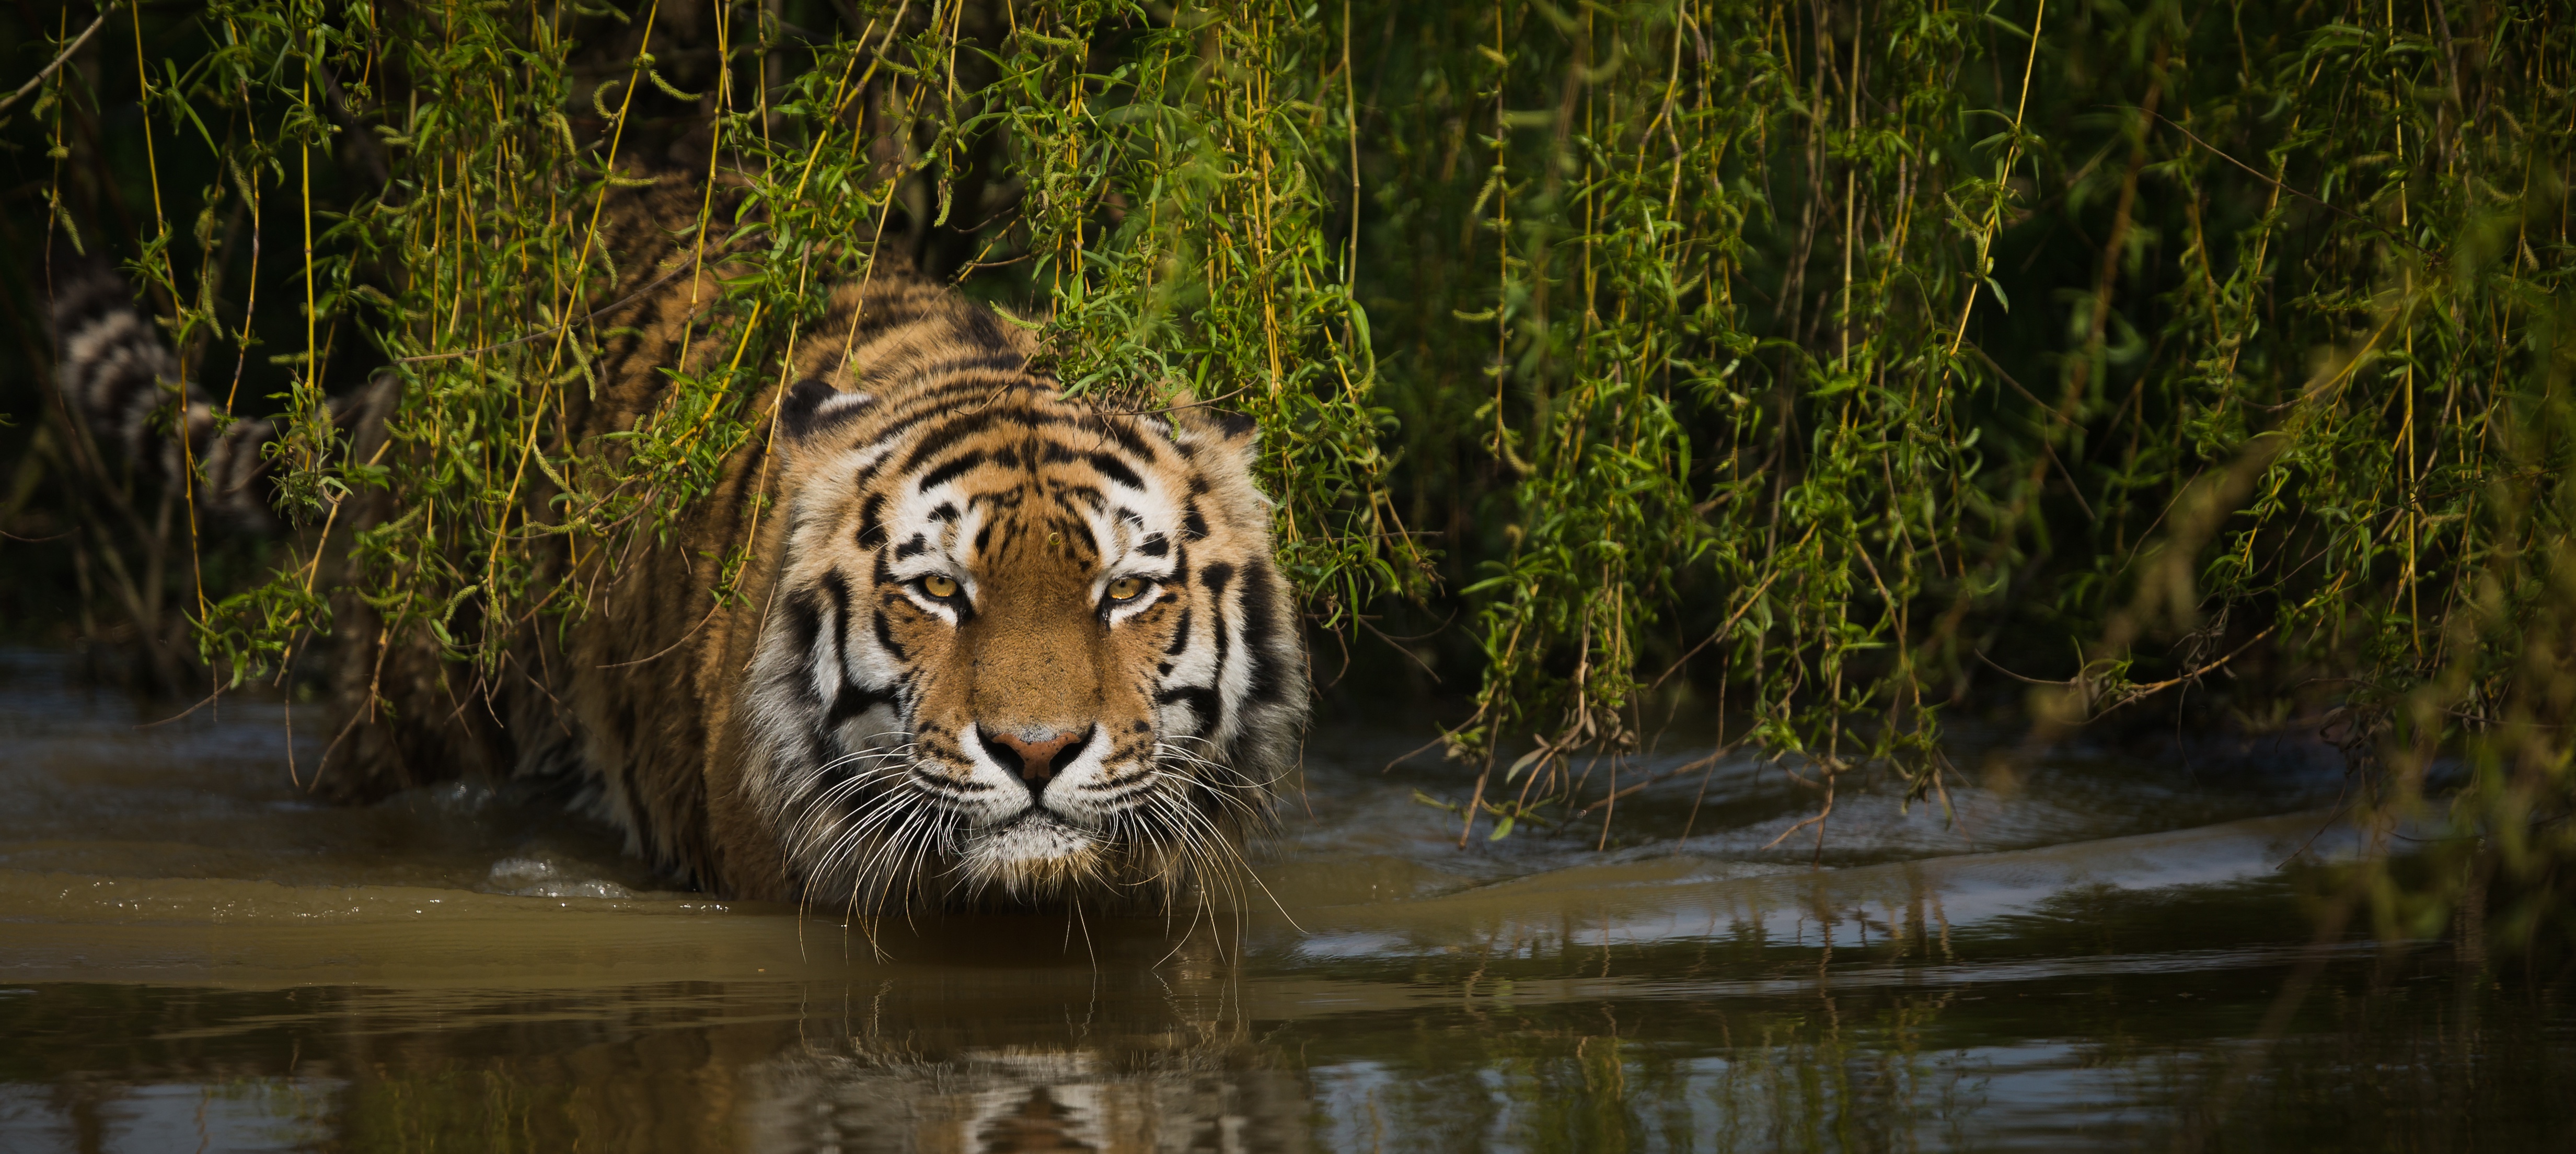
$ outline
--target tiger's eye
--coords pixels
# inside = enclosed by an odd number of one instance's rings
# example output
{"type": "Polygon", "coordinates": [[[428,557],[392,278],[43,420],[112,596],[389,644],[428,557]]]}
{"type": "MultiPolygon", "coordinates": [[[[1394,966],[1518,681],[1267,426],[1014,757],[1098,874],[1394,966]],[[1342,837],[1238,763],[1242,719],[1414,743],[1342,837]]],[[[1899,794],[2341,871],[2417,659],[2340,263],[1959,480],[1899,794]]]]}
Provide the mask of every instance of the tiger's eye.
{"type": "Polygon", "coordinates": [[[955,596],[959,590],[957,583],[947,576],[934,574],[922,578],[920,582],[922,589],[932,597],[944,599],[955,596]]]}
{"type": "Polygon", "coordinates": [[[1141,595],[1147,587],[1147,582],[1143,579],[1135,577],[1127,577],[1112,581],[1107,588],[1107,596],[1110,601],[1121,603],[1132,601],[1141,595]]]}

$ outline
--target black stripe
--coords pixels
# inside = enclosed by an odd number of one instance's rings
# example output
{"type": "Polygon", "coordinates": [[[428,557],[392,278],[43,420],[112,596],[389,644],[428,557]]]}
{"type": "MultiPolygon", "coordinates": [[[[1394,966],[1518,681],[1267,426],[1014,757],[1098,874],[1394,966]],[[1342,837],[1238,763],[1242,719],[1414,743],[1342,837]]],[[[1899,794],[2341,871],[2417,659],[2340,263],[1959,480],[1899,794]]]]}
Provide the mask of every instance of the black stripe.
{"type": "Polygon", "coordinates": [[[138,356],[131,340],[114,345],[81,368],[86,377],[77,386],[80,401],[94,421],[101,417],[112,416],[123,422],[133,420],[138,410],[148,412],[162,403],[159,375],[147,362],[148,357],[138,356]]]}
{"type": "Polygon", "coordinates": [[[1045,443],[1044,460],[1049,463],[1078,463],[1087,464],[1114,482],[1128,488],[1142,491],[1145,487],[1142,477],[1127,463],[1113,454],[1092,450],[1078,449],[1050,440],[1045,443]]]}
{"type": "Polygon", "coordinates": [[[987,409],[958,416],[925,435],[912,449],[898,473],[909,474],[917,470],[922,464],[966,438],[990,426],[999,416],[998,412],[987,409]]]}
{"type": "Polygon", "coordinates": [[[1152,447],[1156,439],[1140,436],[1132,427],[1132,423],[1125,419],[1103,416],[1097,421],[1125,451],[1150,463],[1158,463],[1161,459],[1152,447]]]}
{"type": "Polygon", "coordinates": [[[1177,630],[1173,639],[1165,651],[1167,655],[1178,656],[1186,650],[1191,641],[1192,608],[1185,605],[1181,613],[1177,630]]]}
{"type": "Polygon", "coordinates": [[[872,550],[882,547],[888,535],[880,519],[886,500],[883,494],[871,494],[863,503],[861,514],[861,525],[856,536],[856,543],[861,549],[872,550]]]}
{"type": "MultiPolygon", "coordinates": [[[[1032,430],[1074,424],[1072,420],[1062,416],[1034,411],[1024,404],[989,406],[958,414],[954,419],[923,438],[911,451],[900,471],[908,473],[917,469],[926,461],[962,440],[997,425],[1032,430]]],[[[952,403],[939,406],[946,411],[956,413],[956,406],[952,403]]]]}
{"type": "Polygon", "coordinates": [[[824,592],[830,597],[831,605],[843,627],[851,620],[850,610],[851,598],[848,582],[841,572],[836,569],[826,571],[820,579],[819,583],[824,592]]]}
{"type": "Polygon", "coordinates": [[[1044,460],[1050,463],[1084,463],[1119,485],[1140,491],[1145,489],[1144,480],[1133,468],[1113,454],[1099,451],[1078,449],[1050,440],[1045,443],[1046,449],[1044,460]]]}
{"type": "Polygon", "coordinates": [[[1273,615],[1277,577],[1268,565],[1257,559],[1248,563],[1242,599],[1243,611],[1242,640],[1249,664],[1247,699],[1271,704],[1281,698],[1285,683],[1272,648],[1280,626],[1273,615]]]}
{"type": "Polygon", "coordinates": [[[1215,689],[1197,686],[1182,686],[1162,690],[1157,697],[1158,703],[1167,704],[1186,701],[1211,733],[1219,729],[1222,715],[1222,699],[1215,689]]]}
{"type": "MultiPolygon", "coordinates": [[[[1220,562],[1205,566],[1201,573],[1201,583],[1210,590],[1211,628],[1214,640],[1213,682],[1220,688],[1224,682],[1224,669],[1230,646],[1228,622],[1224,606],[1224,592],[1235,572],[1232,564],[1220,562]]],[[[1220,727],[1221,714],[1209,715],[1209,724],[1212,732],[1220,727]]]]}
{"type": "MultiPolygon", "coordinates": [[[[821,593],[827,598],[833,615],[829,627],[834,630],[833,647],[844,681],[848,678],[851,655],[848,651],[847,632],[852,623],[850,587],[845,577],[837,569],[825,571],[818,583],[821,593]]],[[[815,685],[808,700],[819,704],[819,695],[824,691],[820,685],[815,685]]]]}
{"type": "Polygon", "coordinates": [[[881,607],[872,613],[874,632],[880,644],[893,659],[899,662],[909,659],[908,651],[892,636],[889,620],[881,607]]]}
{"type": "Polygon", "coordinates": [[[844,681],[825,720],[826,727],[836,727],[847,721],[855,718],[878,706],[894,704],[897,699],[891,690],[870,690],[844,681]]]}
{"type": "MultiPolygon", "coordinates": [[[[806,660],[799,664],[809,663],[823,628],[823,612],[819,599],[811,589],[792,594],[785,605],[789,618],[789,638],[796,652],[806,660]]],[[[813,684],[811,677],[796,677],[796,690],[809,706],[819,704],[819,688],[813,684]]]]}
{"type": "Polygon", "coordinates": [[[1072,547],[1078,533],[1079,549],[1093,556],[1100,555],[1099,544],[1089,525],[1078,518],[1061,517],[1053,519],[1068,543],[1068,556],[1074,555],[1072,547]]]}
{"type": "Polygon", "coordinates": [[[967,800],[990,791],[991,787],[976,783],[962,783],[945,779],[923,772],[916,768],[908,775],[915,787],[925,792],[953,800],[967,800]]]}
{"type": "MultiPolygon", "coordinates": [[[[990,411],[996,402],[1010,408],[1025,408],[1025,399],[1015,394],[1036,392],[1035,386],[1022,382],[997,382],[989,376],[958,375],[936,380],[915,380],[904,392],[903,407],[888,409],[888,419],[911,421],[938,415],[962,415],[970,404],[977,410],[990,411]]],[[[1046,423],[1064,423],[1061,418],[1048,417],[1046,423]]]]}
{"type": "Polygon", "coordinates": [[[1229,440],[1239,438],[1254,432],[1258,425],[1255,419],[1245,414],[1219,408],[1209,408],[1202,411],[1206,416],[1214,420],[1223,436],[1229,440]]]}
{"type": "MultiPolygon", "coordinates": [[[[913,372],[912,379],[918,381],[933,378],[940,378],[973,372],[992,372],[1019,375],[1026,366],[1025,358],[1015,351],[1004,349],[948,359],[923,365],[913,372]]],[[[975,382],[986,386],[992,382],[975,382]]]]}
{"type": "MultiPolygon", "coordinates": [[[[853,476],[852,487],[854,491],[866,489],[885,463],[885,455],[879,455],[860,468],[853,476]]],[[[865,445],[854,445],[853,449],[861,448],[865,445]]]]}
{"type": "Polygon", "coordinates": [[[1209,536],[1209,526],[1195,501],[1191,501],[1186,505],[1183,523],[1184,532],[1192,539],[1204,539],[1209,536]]]}
{"type": "Polygon", "coordinates": [[[982,450],[971,450],[940,465],[921,476],[917,491],[926,492],[984,463],[988,458],[982,450]]]}
{"type": "Polygon", "coordinates": [[[956,411],[954,395],[976,391],[963,385],[944,389],[936,388],[908,393],[903,407],[888,409],[870,440],[855,443],[852,447],[858,449],[872,447],[907,435],[924,420],[956,411]]]}
{"type": "Polygon", "coordinates": [[[897,547],[894,552],[895,559],[904,559],[921,554],[927,550],[928,546],[925,534],[916,533],[903,544],[897,547]]]}
{"type": "Polygon", "coordinates": [[[1128,488],[1141,491],[1145,489],[1143,478],[1125,462],[1110,453],[1096,452],[1089,455],[1089,463],[1113,481],[1128,488]]]}

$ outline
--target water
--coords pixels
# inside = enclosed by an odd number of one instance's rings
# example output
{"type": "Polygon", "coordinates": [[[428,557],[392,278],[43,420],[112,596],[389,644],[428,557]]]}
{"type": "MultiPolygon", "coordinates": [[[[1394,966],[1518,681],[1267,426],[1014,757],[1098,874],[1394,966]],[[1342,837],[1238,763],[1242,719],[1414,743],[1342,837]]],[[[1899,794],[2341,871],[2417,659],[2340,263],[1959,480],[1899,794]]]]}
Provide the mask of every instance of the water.
{"type": "MultiPolygon", "coordinates": [[[[175,710],[70,687],[60,659],[19,651],[0,662],[0,1150],[1192,1150],[2567,1149],[2576,1021],[2563,988],[2465,963],[2443,944],[2314,943],[2307,887],[2284,860],[2349,851],[2327,815],[2344,782],[2334,761],[2292,741],[2140,759],[2069,753],[2020,778],[1955,789],[1959,825],[1880,793],[1843,794],[1819,869],[1809,840],[1762,848],[1811,804],[1755,765],[1730,763],[1623,799],[1604,850],[1598,818],[1457,849],[1455,818],[1412,798],[1456,791],[1455,772],[1431,763],[1379,769],[1427,734],[1327,728],[1310,745],[1308,782],[1248,901],[1212,920],[986,917],[872,925],[662,890],[603,834],[526,800],[455,785],[356,810],[310,802],[288,777],[288,733],[304,766],[325,740],[311,711],[239,699],[146,729],[175,710]]],[[[1621,771],[1650,773],[1694,756],[1679,747],[1621,771]]]]}

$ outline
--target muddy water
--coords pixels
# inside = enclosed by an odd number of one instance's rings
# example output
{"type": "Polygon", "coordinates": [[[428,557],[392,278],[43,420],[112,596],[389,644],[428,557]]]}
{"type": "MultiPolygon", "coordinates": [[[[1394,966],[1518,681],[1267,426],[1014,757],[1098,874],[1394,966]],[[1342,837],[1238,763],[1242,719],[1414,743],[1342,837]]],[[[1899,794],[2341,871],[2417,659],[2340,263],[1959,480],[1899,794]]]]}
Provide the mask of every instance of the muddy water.
{"type": "MultiPolygon", "coordinates": [[[[2343,785],[2335,763],[2302,746],[2197,747],[2154,759],[2070,754],[2018,779],[1959,791],[1960,824],[1874,793],[1842,797],[1821,868],[1809,847],[1763,848],[1805,804],[1756,766],[1729,764],[1630,796],[1603,841],[1596,821],[1458,850],[1453,819],[1411,797],[1456,786],[1438,765],[1379,770],[1425,733],[1326,728],[1310,747],[1308,784],[1258,873],[1267,891],[1211,922],[997,917],[873,926],[660,890],[606,837],[541,800],[448,786],[359,810],[311,804],[288,778],[288,735],[306,764],[322,738],[276,704],[237,700],[147,729],[170,710],[70,687],[60,658],[20,651],[0,664],[0,1150],[1366,1150],[2143,1148],[2568,1148],[2565,1102],[2576,1085],[2576,1014],[2559,988],[2484,972],[2439,945],[2312,944],[2294,853],[2334,854],[2351,844],[2323,816],[2343,785]],[[2315,980],[2294,1006],[2278,995],[2303,964],[2315,980]]],[[[1622,770],[1632,776],[1693,757],[1680,746],[1622,770]]]]}

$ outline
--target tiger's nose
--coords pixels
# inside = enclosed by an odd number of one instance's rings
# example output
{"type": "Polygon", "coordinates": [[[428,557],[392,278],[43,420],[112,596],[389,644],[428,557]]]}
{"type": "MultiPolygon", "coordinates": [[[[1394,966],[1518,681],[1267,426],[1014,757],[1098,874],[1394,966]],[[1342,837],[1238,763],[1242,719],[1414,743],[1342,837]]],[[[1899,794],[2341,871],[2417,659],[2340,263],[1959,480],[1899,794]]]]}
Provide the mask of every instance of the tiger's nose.
{"type": "Polygon", "coordinates": [[[998,756],[1006,753],[1017,762],[1022,780],[1033,786],[1042,786],[1054,776],[1060,762],[1067,761],[1088,742],[1091,730],[1024,730],[1019,733],[985,728],[979,725],[978,732],[988,751],[998,756]]]}

